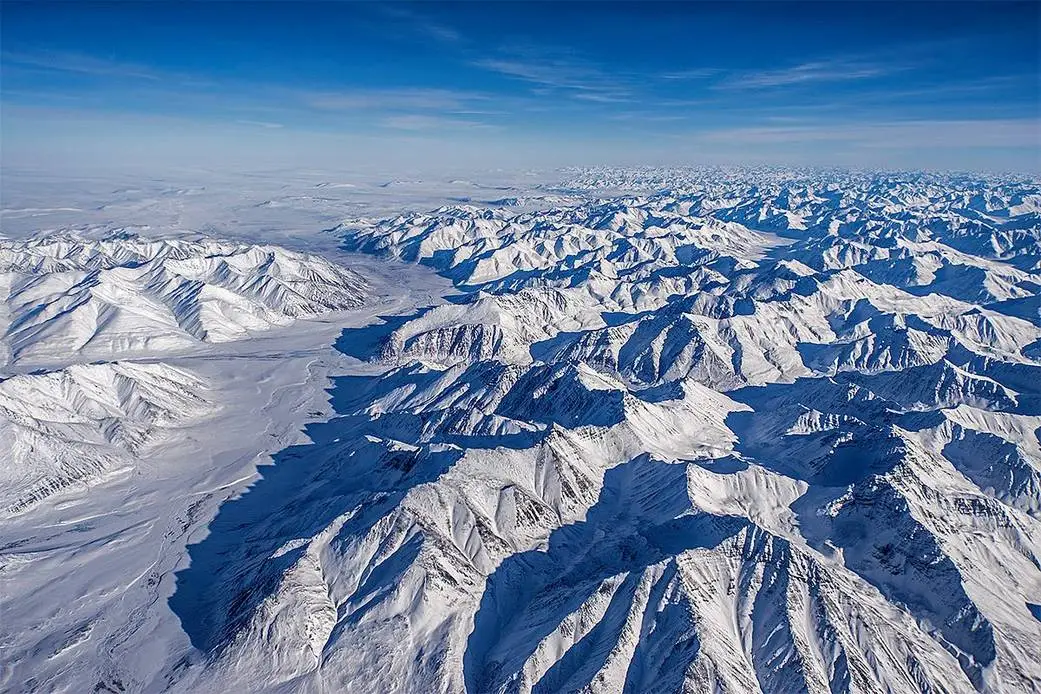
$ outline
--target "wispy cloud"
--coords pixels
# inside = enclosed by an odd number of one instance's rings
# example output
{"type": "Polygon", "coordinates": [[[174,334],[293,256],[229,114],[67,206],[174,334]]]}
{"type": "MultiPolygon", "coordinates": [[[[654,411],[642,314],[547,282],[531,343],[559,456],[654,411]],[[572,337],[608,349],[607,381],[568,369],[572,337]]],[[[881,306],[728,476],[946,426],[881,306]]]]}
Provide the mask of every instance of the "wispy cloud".
{"type": "Polygon", "coordinates": [[[477,103],[486,102],[486,97],[478,93],[457,90],[416,88],[412,89],[354,90],[330,92],[309,92],[302,95],[303,101],[310,107],[323,110],[354,111],[370,110],[381,111],[463,111],[477,103]]]}
{"type": "Polygon", "coordinates": [[[868,102],[895,102],[922,97],[933,103],[942,98],[973,96],[981,99],[986,95],[1011,90],[1024,90],[1020,93],[1038,93],[1041,89],[1035,75],[1024,74],[992,75],[982,78],[963,81],[924,84],[919,86],[898,88],[887,88],[876,90],[866,90],[854,96],[845,97],[849,103],[868,102]]]}
{"type": "Polygon", "coordinates": [[[898,65],[847,60],[808,62],[782,69],[733,73],[715,86],[722,89],[752,89],[785,87],[815,83],[829,83],[861,80],[879,77],[897,72],[905,68],[898,65]]]}
{"type": "Polygon", "coordinates": [[[606,104],[630,103],[633,99],[628,92],[613,92],[587,91],[580,91],[574,94],[574,98],[583,101],[606,104]]]}
{"type": "Polygon", "coordinates": [[[18,52],[5,52],[0,55],[0,59],[5,64],[55,71],[102,77],[120,77],[158,81],[162,79],[163,75],[145,66],[74,52],[58,51],[41,51],[32,53],[18,52]]]}
{"type": "Polygon", "coordinates": [[[895,148],[939,148],[1036,147],[1041,135],[1041,121],[1034,119],[982,119],[978,120],[926,120],[850,123],[826,123],[735,128],[704,131],[692,135],[694,140],[729,145],[754,146],[780,145],[797,147],[802,144],[832,142],[860,148],[890,149],[895,148]]]}
{"type": "Polygon", "coordinates": [[[418,25],[421,31],[434,39],[444,43],[459,43],[463,38],[459,32],[449,26],[428,21],[424,21],[418,25]]]}
{"type": "Polygon", "coordinates": [[[382,127],[399,130],[420,131],[455,129],[471,129],[475,128],[489,130],[497,128],[489,124],[470,120],[423,114],[405,114],[385,117],[379,123],[382,127]]]}
{"type": "Polygon", "coordinates": [[[706,67],[702,68],[695,68],[663,73],[657,76],[662,79],[678,81],[683,80],[701,80],[713,77],[718,75],[723,71],[719,68],[706,67]]]}
{"type": "Polygon", "coordinates": [[[414,31],[444,44],[459,44],[463,39],[462,34],[450,26],[433,20],[425,15],[401,6],[385,4],[376,6],[379,11],[396,21],[405,23],[414,31]]]}
{"type": "Polygon", "coordinates": [[[497,58],[485,58],[474,62],[475,66],[513,78],[522,80],[541,87],[564,92],[575,98],[604,103],[619,103],[633,100],[630,87],[616,76],[608,73],[593,65],[569,58],[540,55],[532,51],[524,51],[525,55],[497,58]]]}
{"type": "Polygon", "coordinates": [[[684,121],[690,118],[685,114],[672,114],[653,111],[642,110],[640,111],[621,111],[608,115],[608,119],[616,121],[644,123],[664,123],[684,121]]]}
{"type": "Polygon", "coordinates": [[[235,122],[239,124],[269,129],[275,129],[282,128],[284,124],[278,123],[244,119],[240,119],[235,122]]]}

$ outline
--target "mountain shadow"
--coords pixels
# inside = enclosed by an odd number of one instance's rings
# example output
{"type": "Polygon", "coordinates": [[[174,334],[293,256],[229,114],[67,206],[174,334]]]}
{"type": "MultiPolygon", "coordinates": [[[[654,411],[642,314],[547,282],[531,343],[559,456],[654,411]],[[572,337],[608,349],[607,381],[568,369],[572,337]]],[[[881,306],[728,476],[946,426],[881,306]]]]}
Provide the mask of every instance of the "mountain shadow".
{"type": "Polygon", "coordinates": [[[519,553],[506,559],[488,578],[463,659],[466,690],[472,694],[498,690],[504,678],[518,672],[547,636],[560,626],[561,616],[572,614],[603,588],[605,580],[626,574],[615,591],[603,619],[552,667],[534,687],[534,692],[555,691],[581,673],[594,673],[603,665],[623,624],[642,571],[688,549],[715,547],[747,525],[746,520],[692,512],[687,493],[686,463],[662,463],[645,454],[607,471],[599,500],[588,512],[584,521],[561,527],[551,534],[546,548],[519,553]]]}

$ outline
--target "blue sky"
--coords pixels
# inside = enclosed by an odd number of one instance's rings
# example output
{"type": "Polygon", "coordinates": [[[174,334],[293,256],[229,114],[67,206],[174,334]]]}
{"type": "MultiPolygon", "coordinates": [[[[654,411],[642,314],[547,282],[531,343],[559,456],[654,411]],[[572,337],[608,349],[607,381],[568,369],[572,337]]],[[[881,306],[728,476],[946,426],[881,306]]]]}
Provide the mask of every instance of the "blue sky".
{"type": "Polygon", "coordinates": [[[2,115],[4,158],[19,164],[72,164],[111,159],[185,163],[206,162],[403,167],[599,164],[788,164],[1039,170],[1040,4],[991,2],[627,3],[289,3],[225,2],[19,3],[2,4],[2,115]]]}

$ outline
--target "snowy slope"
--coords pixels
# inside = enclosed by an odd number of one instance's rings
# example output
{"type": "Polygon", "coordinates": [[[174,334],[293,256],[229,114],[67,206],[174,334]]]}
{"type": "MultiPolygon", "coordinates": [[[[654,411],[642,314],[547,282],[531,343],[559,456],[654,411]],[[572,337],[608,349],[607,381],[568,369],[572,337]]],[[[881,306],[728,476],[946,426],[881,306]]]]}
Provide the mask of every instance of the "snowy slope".
{"type": "Polygon", "coordinates": [[[41,237],[27,242],[0,242],[0,288],[8,317],[0,327],[11,361],[53,362],[67,360],[69,353],[98,358],[124,357],[128,354],[188,348],[200,341],[223,342],[241,339],[256,331],[286,325],[297,319],[360,306],[365,294],[365,283],[358,275],[320,258],[272,246],[234,244],[210,239],[183,239],[149,240],[125,234],[97,240],[70,235],[41,237]]]}
{"type": "Polygon", "coordinates": [[[55,371],[21,375],[0,380],[0,438],[6,450],[4,464],[0,469],[0,512],[21,511],[46,496],[121,468],[131,468],[138,459],[146,457],[149,444],[176,438],[178,426],[204,418],[215,406],[206,398],[207,385],[191,372],[161,363],[141,364],[115,362],[102,364],[75,365],[55,371]]]}

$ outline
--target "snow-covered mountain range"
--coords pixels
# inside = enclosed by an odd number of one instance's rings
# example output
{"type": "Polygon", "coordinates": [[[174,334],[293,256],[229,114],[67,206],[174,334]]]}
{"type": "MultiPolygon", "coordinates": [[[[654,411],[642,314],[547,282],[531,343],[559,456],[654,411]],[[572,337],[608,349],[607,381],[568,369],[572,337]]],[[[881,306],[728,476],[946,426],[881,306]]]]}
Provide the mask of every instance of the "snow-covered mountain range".
{"type": "MultiPolygon", "coordinates": [[[[328,233],[348,252],[390,258],[406,279],[406,264],[429,266],[451,281],[455,290],[438,301],[347,324],[335,344],[351,365],[330,381],[328,418],[308,424],[305,439],[280,450],[247,490],[227,497],[158,578],[143,638],[177,625],[148,663],[108,658],[100,684],[136,691],[583,692],[1041,692],[1041,181],[1018,177],[741,170],[569,170],[561,183],[504,193],[493,201],[345,221],[328,233]]],[[[370,300],[362,279],[326,261],[267,247],[116,239],[88,244],[46,238],[0,247],[9,285],[7,338],[13,367],[73,354],[108,354],[248,338],[257,328],[370,300]]],[[[46,480],[69,467],[56,448],[100,444],[126,458],[190,421],[204,421],[218,399],[179,367],[118,362],[13,376],[0,383],[0,409],[14,438],[47,455],[49,467],[19,463],[25,489],[51,489],[46,480]],[[60,415],[40,416],[38,393],[63,400],[60,415]]],[[[46,656],[51,688],[72,691],[68,675],[46,656]]],[[[22,508],[39,494],[22,492],[5,503],[22,508]]],[[[76,645],[59,657],[90,660],[76,645]]]]}
{"type": "Polygon", "coordinates": [[[340,417],[323,426],[308,481],[282,508],[323,508],[302,524],[279,513],[250,527],[250,540],[232,542],[242,558],[194,597],[208,606],[192,640],[256,682],[358,686],[376,673],[383,691],[496,692],[599,691],[1032,691],[1041,687],[1041,527],[1039,523],[1041,395],[1041,231],[1037,182],[911,176],[828,176],[746,171],[729,178],[666,172],[664,192],[597,197],[598,188],[636,187],[641,172],[584,172],[585,201],[532,212],[499,207],[453,206],[386,219],[347,221],[338,230],[348,248],[433,265],[463,292],[453,302],[390,324],[369,357],[391,370],[333,391],[340,417]]]}
{"type": "Polygon", "coordinates": [[[359,276],[321,258],[271,246],[238,244],[203,238],[145,239],[125,233],[96,240],[72,235],[47,236],[27,241],[0,241],[0,291],[7,316],[0,324],[9,362],[66,362],[71,354],[103,358],[189,348],[200,341],[225,342],[246,338],[251,332],[286,325],[297,319],[360,306],[365,284],[359,276]]]}

